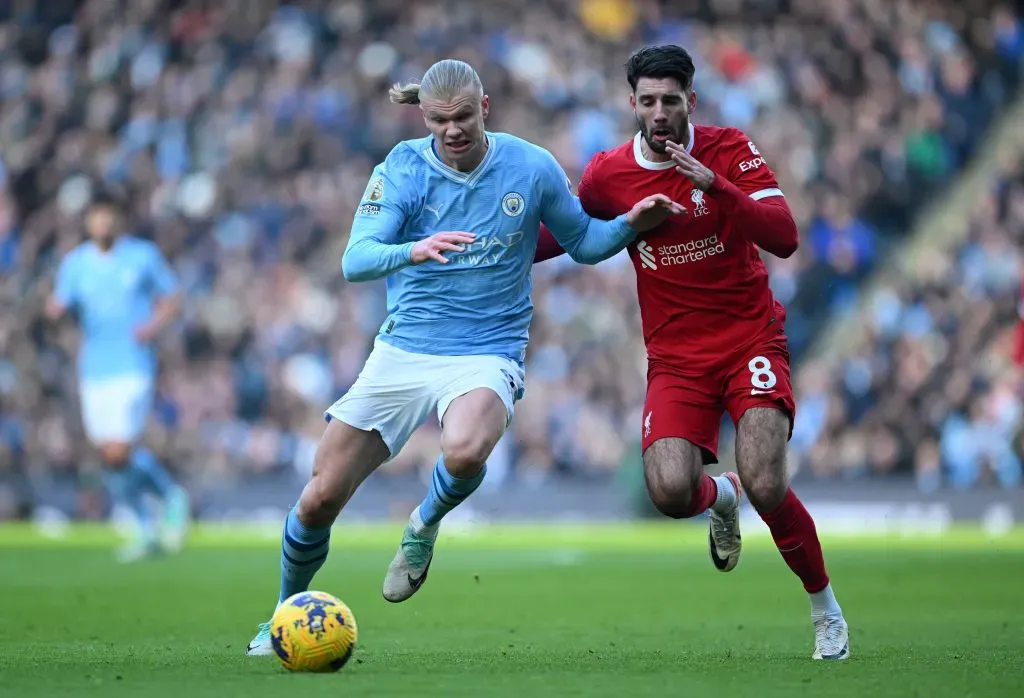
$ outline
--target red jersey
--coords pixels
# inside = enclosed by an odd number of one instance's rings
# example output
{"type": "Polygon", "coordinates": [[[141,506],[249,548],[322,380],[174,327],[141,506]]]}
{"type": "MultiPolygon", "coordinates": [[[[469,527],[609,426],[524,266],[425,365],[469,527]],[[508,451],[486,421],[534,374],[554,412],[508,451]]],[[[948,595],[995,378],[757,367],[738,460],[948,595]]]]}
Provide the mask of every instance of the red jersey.
{"type": "Polygon", "coordinates": [[[703,372],[734,357],[769,332],[781,333],[786,310],[773,298],[766,269],[755,242],[783,257],[796,249],[796,227],[774,175],[754,143],[738,129],[690,125],[689,153],[716,174],[715,184],[706,192],[696,189],[691,181],[674,170],[674,163],[653,163],[642,156],[640,134],[616,149],[596,154],[583,173],[578,192],[584,208],[591,216],[609,219],[629,211],[638,200],[653,194],[664,194],[688,208],[686,216],[673,216],[656,229],[640,234],[628,249],[635,267],[644,336],[650,362],[686,374],[703,372]]]}

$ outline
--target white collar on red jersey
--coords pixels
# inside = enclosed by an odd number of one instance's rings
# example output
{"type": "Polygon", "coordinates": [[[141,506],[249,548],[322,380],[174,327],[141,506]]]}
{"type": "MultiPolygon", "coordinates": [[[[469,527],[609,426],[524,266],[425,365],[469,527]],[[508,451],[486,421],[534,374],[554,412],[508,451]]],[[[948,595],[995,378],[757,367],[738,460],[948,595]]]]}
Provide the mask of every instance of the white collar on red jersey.
{"type": "MultiPolygon", "coordinates": [[[[641,132],[637,132],[633,141],[633,152],[637,164],[646,169],[651,170],[663,170],[673,168],[674,164],[671,160],[666,162],[654,162],[645,158],[642,151],[642,144],[643,138],[641,132]]],[[[692,149],[694,141],[694,127],[691,121],[688,125],[689,135],[686,152],[690,153],[692,149]]]]}

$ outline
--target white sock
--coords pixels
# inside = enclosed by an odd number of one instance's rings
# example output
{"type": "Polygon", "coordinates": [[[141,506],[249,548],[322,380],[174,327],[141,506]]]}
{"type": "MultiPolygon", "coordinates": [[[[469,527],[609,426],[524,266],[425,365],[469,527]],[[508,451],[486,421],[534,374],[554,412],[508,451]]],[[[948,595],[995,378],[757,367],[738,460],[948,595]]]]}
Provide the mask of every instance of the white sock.
{"type": "Polygon", "coordinates": [[[842,612],[834,594],[831,584],[829,583],[824,589],[818,592],[809,594],[811,605],[811,611],[812,619],[818,619],[826,617],[842,617],[842,612]]]}
{"type": "Polygon", "coordinates": [[[735,508],[738,498],[738,494],[732,480],[726,476],[723,475],[711,478],[715,481],[717,489],[717,496],[714,502],[710,508],[717,513],[727,513],[735,508]]]}

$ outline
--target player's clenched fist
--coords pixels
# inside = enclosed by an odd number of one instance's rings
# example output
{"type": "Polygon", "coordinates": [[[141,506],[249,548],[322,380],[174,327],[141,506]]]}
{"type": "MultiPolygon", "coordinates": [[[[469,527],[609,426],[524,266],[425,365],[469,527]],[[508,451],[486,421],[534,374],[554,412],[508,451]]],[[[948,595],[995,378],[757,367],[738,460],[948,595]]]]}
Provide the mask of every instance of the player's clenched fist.
{"type": "Polygon", "coordinates": [[[669,215],[683,215],[687,212],[684,207],[662,194],[656,194],[647,197],[636,203],[627,215],[627,221],[632,228],[639,232],[644,232],[652,229],[664,222],[669,215]]]}
{"type": "Polygon", "coordinates": [[[450,261],[444,256],[443,252],[465,252],[465,246],[473,243],[476,237],[474,233],[455,231],[437,233],[416,243],[411,250],[410,258],[413,264],[420,264],[429,260],[433,260],[446,265],[450,261]]]}

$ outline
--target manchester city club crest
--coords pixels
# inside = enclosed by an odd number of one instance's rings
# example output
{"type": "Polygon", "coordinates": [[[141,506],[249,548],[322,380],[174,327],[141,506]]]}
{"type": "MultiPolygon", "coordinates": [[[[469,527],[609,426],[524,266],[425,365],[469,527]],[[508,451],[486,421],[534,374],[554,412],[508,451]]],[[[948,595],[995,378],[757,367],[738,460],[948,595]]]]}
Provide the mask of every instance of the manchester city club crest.
{"type": "Polygon", "coordinates": [[[525,201],[522,195],[516,192],[508,192],[503,198],[501,203],[502,211],[507,215],[511,217],[516,217],[522,214],[525,206],[525,201]]]}

